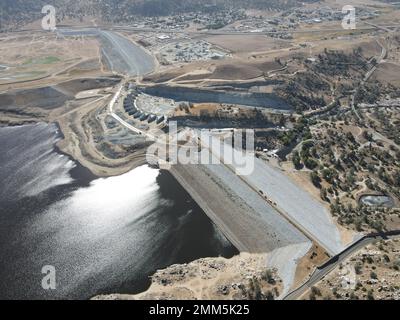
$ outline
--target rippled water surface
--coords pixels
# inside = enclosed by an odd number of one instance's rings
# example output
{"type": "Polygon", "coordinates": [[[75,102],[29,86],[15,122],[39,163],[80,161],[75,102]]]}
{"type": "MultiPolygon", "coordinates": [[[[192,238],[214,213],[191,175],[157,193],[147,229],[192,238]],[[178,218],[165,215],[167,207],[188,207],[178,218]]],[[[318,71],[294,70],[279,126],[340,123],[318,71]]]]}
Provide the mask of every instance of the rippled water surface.
{"type": "Polygon", "coordinates": [[[0,252],[1,256],[0,281],[0,298],[7,299],[24,298],[35,299],[50,298],[86,299],[100,293],[133,293],[145,290],[149,283],[149,277],[155,270],[177,263],[189,262],[200,257],[223,255],[230,258],[237,250],[223,237],[192,199],[168,173],[144,166],[118,177],[98,179],[67,157],[54,151],[54,145],[60,137],[56,125],[38,124],[27,126],[0,128],[0,178],[2,182],[0,190],[0,252]],[[56,269],[57,290],[46,291],[41,288],[41,270],[44,265],[53,265],[56,269]]]}

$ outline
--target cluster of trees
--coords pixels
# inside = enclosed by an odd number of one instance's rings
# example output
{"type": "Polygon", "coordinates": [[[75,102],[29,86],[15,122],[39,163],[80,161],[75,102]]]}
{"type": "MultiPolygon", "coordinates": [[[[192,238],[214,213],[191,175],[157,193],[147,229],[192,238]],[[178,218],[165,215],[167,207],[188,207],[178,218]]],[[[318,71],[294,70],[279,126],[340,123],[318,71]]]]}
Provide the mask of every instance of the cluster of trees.
{"type": "Polygon", "coordinates": [[[313,170],[317,168],[319,164],[318,160],[315,159],[319,157],[318,156],[316,150],[312,141],[308,141],[304,142],[300,153],[297,151],[294,152],[292,156],[292,160],[294,165],[296,169],[300,169],[304,166],[309,169],[313,170]]]}
{"type": "MultiPolygon", "coordinates": [[[[294,106],[295,111],[300,114],[304,111],[309,110],[313,110],[318,109],[325,106],[326,102],[322,94],[329,93],[328,91],[320,90],[316,87],[324,87],[320,82],[314,89],[311,89],[313,86],[311,82],[303,83],[302,77],[304,76],[304,72],[302,75],[298,74],[286,84],[276,89],[277,93],[286,100],[289,105],[294,106]],[[306,88],[310,86],[310,89],[306,88]]],[[[311,79],[308,76],[307,79],[311,79]]]]}
{"type": "Polygon", "coordinates": [[[309,298],[311,300],[316,300],[317,296],[321,297],[322,295],[322,294],[319,288],[318,288],[314,286],[312,287],[311,288],[311,292],[309,298]]]}
{"type": "MultiPolygon", "coordinates": [[[[306,110],[317,110],[324,107],[328,104],[325,98],[332,95],[332,88],[337,87],[336,94],[349,94],[364,76],[369,66],[366,58],[362,56],[362,48],[357,48],[351,54],[333,50],[326,50],[319,54],[315,63],[308,63],[304,62],[304,57],[299,57],[298,60],[303,61],[306,71],[298,73],[294,76],[284,85],[277,88],[277,93],[286,100],[291,105],[295,107],[296,112],[301,113],[306,110]],[[349,83],[342,83],[340,80],[344,78],[348,80],[353,80],[353,84],[349,83]]],[[[364,101],[375,101],[379,95],[379,85],[375,85],[371,84],[371,90],[368,88],[359,92],[356,98],[360,101],[362,96],[364,101]]]]}
{"type": "Polygon", "coordinates": [[[246,292],[247,298],[250,300],[273,300],[275,299],[275,295],[279,295],[278,294],[275,287],[274,292],[270,290],[265,291],[267,292],[262,292],[260,282],[256,277],[253,277],[253,278],[249,280],[249,284],[248,289],[246,292]]]}
{"type": "MultiPolygon", "coordinates": [[[[379,121],[379,124],[373,122],[369,125],[376,130],[378,130],[384,134],[389,139],[395,142],[400,147],[400,134],[398,129],[400,125],[400,120],[397,114],[397,120],[396,117],[395,110],[383,110],[379,108],[375,108],[373,112],[373,116],[379,121]]],[[[397,158],[400,159],[400,151],[397,147],[397,151],[398,155],[397,158]]],[[[393,151],[393,146],[392,149],[393,151]]]]}
{"type": "Polygon", "coordinates": [[[361,103],[369,103],[371,104],[377,102],[382,93],[381,86],[381,84],[377,83],[367,83],[357,91],[357,93],[355,97],[355,102],[356,104],[361,103]]]}
{"type": "Polygon", "coordinates": [[[351,71],[355,71],[355,73],[360,73],[360,75],[364,73],[367,67],[365,58],[362,57],[361,52],[362,52],[361,48],[355,49],[352,54],[347,54],[341,51],[331,50],[327,50],[325,47],[324,53],[319,54],[317,63],[313,64],[311,67],[317,74],[321,74],[329,76],[335,76],[348,77],[351,75],[351,71]]]}
{"type": "Polygon", "coordinates": [[[383,194],[394,194],[400,198],[400,164],[398,152],[395,147],[390,150],[376,142],[373,135],[367,130],[363,130],[362,137],[368,142],[363,146],[350,131],[341,131],[335,123],[326,123],[320,125],[327,133],[315,133],[310,140],[304,140],[301,149],[292,153],[292,160],[295,167],[299,170],[305,167],[311,170],[310,179],[315,186],[320,189],[320,198],[330,204],[332,214],[338,218],[339,223],[346,225],[353,225],[359,232],[365,228],[381,231],[385,229],[387,215],[395,213],[392,209],[367,207],[359,204],[355,206],[351,205],[355,199],[352,193],[358,186],[358,182],[364,181],[368,189],[383,194]],[[340,203],[342,198],[345,204],[340,203]]]}
{"type": "Polygon", "coordinates": [[[300,117],[297,121],[292,129],[286,132],[281,133],[280,137],[279,138],[281,142],[284,146],[288,146],[298,141],[311,139],[312,137],[309,127],[317,122],[314,121],[316,120],[312,120],[304,117],[300,117]]]}
{"type": "Polygon", "coordinates": [[[266,269],[261,275],[261,277],[257,277],[253,276],[249,281],[248,286],[241,286],[243,296],[247,297],[247,299],[252,300],[274,300],[278,295],[279,297],[279,292],[276,286],[275,286],[277,282],[275,278],[274,273],[271,269],[266,269]],[[267,290],[263,292],[261,287],[266,283],[271,286],[274,286],[272,290],[267,290]]]}

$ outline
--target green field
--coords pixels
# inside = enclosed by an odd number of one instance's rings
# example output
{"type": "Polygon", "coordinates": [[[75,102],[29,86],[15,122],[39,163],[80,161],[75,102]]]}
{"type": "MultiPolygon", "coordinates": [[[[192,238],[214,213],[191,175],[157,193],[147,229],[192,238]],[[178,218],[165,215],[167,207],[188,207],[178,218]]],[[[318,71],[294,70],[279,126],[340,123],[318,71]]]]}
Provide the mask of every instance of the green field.
{"type": "Polygon", "coordinates": [[[50,64],[55,63],[60,61],[61,60],[57,57],[53,56],[46,56],[48,57],[44,57],[36,59],[30,59],[24,62],[24,65],[35,64],[50,64]]]}

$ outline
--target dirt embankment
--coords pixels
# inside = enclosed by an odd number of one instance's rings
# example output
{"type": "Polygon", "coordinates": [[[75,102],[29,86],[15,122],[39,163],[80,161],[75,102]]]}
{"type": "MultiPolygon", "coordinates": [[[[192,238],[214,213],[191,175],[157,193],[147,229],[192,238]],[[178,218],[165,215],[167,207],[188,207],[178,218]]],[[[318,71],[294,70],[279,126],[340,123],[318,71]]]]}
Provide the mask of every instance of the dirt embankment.
{"type": "Polygon", "coordinates": [[[64,139],[58,142],[57,146],[62,152],[67,154],[76,160],[82,165],[88,169],[95,175],[101,177],[117,176],[125,173],[139,166],[146,164],[145,145],[140,143],[136,146],[130,146],[123,144],[109,142],[104,138],[117,132],[121,128],[115,127],[112,133],[102,127],[101,122],[107,115],[106,108],[104,108],[105,100],[92,103],[74,112],[61,117],[56,120],[60,126],[61,130],[64,135],[64,139]]]}
{"type": "Polygon", "coordinates": [[[29,89],[12,91],[0,95],[0,111],[5,112],[11,112],[14,110],[18,110],[22,112],[27,109],[36,109],[52,110],[63,106],[67,101],[75,99],[75,95],[81,91],[111,87],[117,84],[121,79],[117,77],[104,77],[100,78],[91,78],[77,79],[60,83],[55,85],[29,89]]]}
{"type": "Polygon", "coordinates": [[[138,166],[146,163],[145,153],[146,149],[146,142],[119,125],[108,116],[107,104],[113,92],[111,88],[120,82],[120,77],[102,77],[98,78],[86,78],[67,81],[50,86],[13,91],[0,95],[0,124],[7,125],[19,125],[38,122],[57,122],[64,137],[57,145],[59,151],[68,155],[90,170],[94,175],[103,177],[119,175],[127,172],[138,166]]]}

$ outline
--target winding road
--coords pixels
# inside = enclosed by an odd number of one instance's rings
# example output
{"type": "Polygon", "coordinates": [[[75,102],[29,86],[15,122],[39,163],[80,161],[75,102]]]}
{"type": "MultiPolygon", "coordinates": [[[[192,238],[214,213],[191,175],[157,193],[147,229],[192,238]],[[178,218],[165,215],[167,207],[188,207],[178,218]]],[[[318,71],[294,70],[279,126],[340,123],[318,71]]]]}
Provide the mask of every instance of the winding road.
{"type": "Polygon", "coordinates": [[[347,258],[349,257],[366,246],[380,240],[385,240],[397,238],[400,236],[400,231],[393,231],[380,234],[372,234],[364,237],[359,240],[339,254],[333,257],[327,262],[323,265],[316,269],[307,282],[306,282],[298,288],[286,296],[283,300],[294,300],[298,299],[308,290],[315,285],[326,276],[331,272],[341,263],[347,258]]]}

